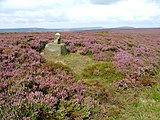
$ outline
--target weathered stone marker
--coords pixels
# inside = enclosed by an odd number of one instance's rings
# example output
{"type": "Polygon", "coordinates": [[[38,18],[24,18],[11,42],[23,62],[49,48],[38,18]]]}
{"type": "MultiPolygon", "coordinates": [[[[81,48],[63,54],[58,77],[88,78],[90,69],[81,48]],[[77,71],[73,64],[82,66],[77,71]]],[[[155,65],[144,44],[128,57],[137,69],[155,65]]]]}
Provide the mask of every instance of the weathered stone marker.
{"type": "Polygon", "coordinates": [[[51,43],[48,43],[45,47],[44,54],[46,55],[53,56],[57,56],[66,55],[67,53],[66,44],[65,43],[61,43],[61,38],[60,33],[56,33],[54,39],[55,40],[51,43]]]}
{"type": "Polygon", "coordinates": [[[53,43],[54,42],[56,44],[60,44],[61,42],[61,38],[60,33],[56,33],[54,39],[53,43]]]}

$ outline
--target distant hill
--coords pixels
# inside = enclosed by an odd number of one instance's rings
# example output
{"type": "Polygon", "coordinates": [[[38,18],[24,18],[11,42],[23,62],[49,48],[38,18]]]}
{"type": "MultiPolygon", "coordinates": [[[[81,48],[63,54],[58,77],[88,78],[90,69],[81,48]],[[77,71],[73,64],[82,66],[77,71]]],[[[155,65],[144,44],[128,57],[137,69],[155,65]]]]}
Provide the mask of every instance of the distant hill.
{"type": "Polygon", "coordinates": [[[114,29],[134,29],[134,27],[128,26],[120,26],[122,27],[111,28],[114,29]]]}
{"type": "Polygon", "coordinates": [[[71,32],[75,31],[79,31],[92,30],[101,30],[106,28],[100,27],[86,27],[84,28],[68,28],[54,29],[39,28],[12,28],[4,29],[0,29],[0,32],[62,32],[73,31],[71,32]]]}

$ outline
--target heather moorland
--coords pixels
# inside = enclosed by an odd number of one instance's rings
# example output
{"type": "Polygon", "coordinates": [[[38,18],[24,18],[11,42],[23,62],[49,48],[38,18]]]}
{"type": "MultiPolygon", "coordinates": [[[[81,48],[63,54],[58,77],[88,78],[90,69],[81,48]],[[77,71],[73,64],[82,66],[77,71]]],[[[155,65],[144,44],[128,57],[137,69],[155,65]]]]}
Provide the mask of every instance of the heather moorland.
{"type": "Polygon", "coordinates": [[[55,32],[46,32],[42,33],[38,32],[18,33],[0,33],[0,116],[1,120],[80,120],[84,120],[88,119],[99,120],[107,119],[112,120],[121,120],[125,119],[130,120],[158,120],[160,116],[160,40],[160,29],[117,29],[93,31],[69,32],[61,32],[62,40],[67,46],[68,55],[56,57],[44,55],[43,51],[46,44],[52,42],[55,32]]]}

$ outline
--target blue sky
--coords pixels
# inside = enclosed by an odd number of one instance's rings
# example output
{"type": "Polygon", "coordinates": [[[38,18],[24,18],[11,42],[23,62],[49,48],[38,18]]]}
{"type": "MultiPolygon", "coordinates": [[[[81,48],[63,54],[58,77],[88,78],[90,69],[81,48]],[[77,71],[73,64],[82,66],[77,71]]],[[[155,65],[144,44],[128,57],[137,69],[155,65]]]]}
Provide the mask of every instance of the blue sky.
{"type": "Polygon", "coordinates": [[[142,27],[160,27],[160,0],[78,0],[23,0],[0,0],[0,28],[23,28],[28,27],[51,28],[65,28],[88,27],[106,27],[106,28],[123,26],[142,27]]]}

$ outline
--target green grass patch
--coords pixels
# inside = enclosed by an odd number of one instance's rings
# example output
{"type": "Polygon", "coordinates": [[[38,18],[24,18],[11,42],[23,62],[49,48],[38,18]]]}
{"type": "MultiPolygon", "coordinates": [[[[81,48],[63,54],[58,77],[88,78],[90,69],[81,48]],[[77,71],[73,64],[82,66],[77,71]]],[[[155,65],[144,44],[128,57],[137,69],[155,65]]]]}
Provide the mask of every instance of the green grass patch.
{"type": "Polygon", "coordinates": [[[67,55],[61,56],[56,56],[58,57],[54,56],[50,56],[44,55],[47,61],[49,62],[60,63],[66,66],[67,66],[77,75],[81,74],[84,68],[88,65],[94,62],[94,60],[90,57],[92,56],[84,56],[77,53],[72,53],[67,55]]]}
{"type": "Polygon", "coordinates": [[[98,62],[88,66],[84,69],[82,75],[81,73],[81,77],[83,80],[84,78],[86,82],[90,82],[95,80],[99,80],[100,83],[104,84],[104,86],[109,83],[111,83],[115,81],[123,78],[124,76],[125,75],[121,73],[116,71],[116,69],[111,62],[104,62],[100,61],[98,62]]]}
{"type": "Polygon", "coordinates": [[[72,53],[67,55],[55,57],[56,56],[50,56],[44,55],[48,63],[57,63],[66,68],[68,67],[74,74],[75,72],[75,79],[76,81],[81,80],[86,81],[84,82],[89,83],[93,81],[98,80],[102,85],[103,83],[105,87],[106,85],[107,87],[108,83],[111,83],[115,81],[123,78],[124,76],[125,75],[121,73],[116,71],[116,69],[113,65],[112,62],[98,61],[92,59],[92,56],[86,55],[81,55],[77,53],[72,53]]]}
{"type": "MultiPolygon", "coordinates": [[[[157,85],[153,85],[155,86],[148,88],[150,87],[146,87],[141,91],[137,91],[140,92],[136,95],[138,96],[132,96],[133,98],[133,100],[130,100],[126,102],[126,107],[127,111],[123,115],[123,119],[126,118],[124,119],[131,120],[159,120],[160,116],[160,86],[158,83],[157,85]]],[[[132,90],[133,94],[135,91],[132,90]]],[[[129,96],[128,94],[127,96],[129,96]]]]}

